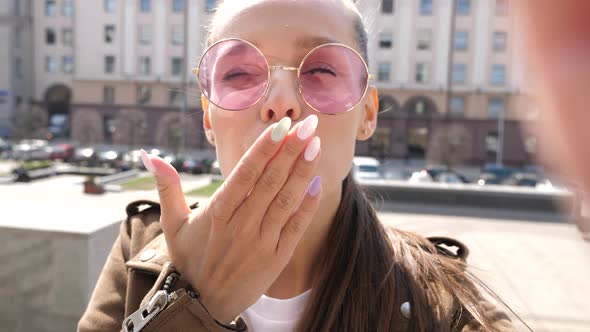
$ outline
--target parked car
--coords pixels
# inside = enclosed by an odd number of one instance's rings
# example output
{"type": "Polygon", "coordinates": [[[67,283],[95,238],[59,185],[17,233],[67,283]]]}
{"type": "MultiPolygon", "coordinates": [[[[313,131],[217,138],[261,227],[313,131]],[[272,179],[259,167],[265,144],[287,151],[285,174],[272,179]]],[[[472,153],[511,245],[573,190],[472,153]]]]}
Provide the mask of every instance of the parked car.
{"type": "Polygon", "coordinates": [[[67,162],[68,161],[72,160],[74,156],[74,146],[70,144],[62,143],[58,144],[51,147],[50,158],[51,160],[59,159],[67,162]]]}
{"type": "Polygon", "coordinates": [[[0,139],[0,158],[9,158],[12,151],[12,144],[7,141],[6,141],[1,138],[0,139]]]}
{"type": "Polygon", "coordinates": [[[206,168],[205,163],[201,159],[194,157],[188,157],[183,161],[181,169],[184,172],[194,174],[201,174],[206,172],[206,168]]]}
{"type": "Polygon", "coordinates": [[[71,160],[71,162],[77,165],[83,166],[87,166],[92,167],[99,165],[97,151],[94,147],[86,146],[84,147],[78,147],[74,149],[74,154],[71,160]]]}
{"type": "Polygon", "coordinates": [[[104,167],[108,167],[118,169],[124,168],[123,161],[123,152],[113,148],[109,148],[111,149],[106,149],[98,151],[97,156],[99,164],[104,167]]]}
{"type": "Polygon", "coordinates": [[[492,184],[496,185],[503,184],[505,180],[514,174],[516,170],[512,168],[499,165],[491,164],[485,166],[482,172],[476,181],[477,185],[490,185],[492,184]]]}
{"type": "Polygon", "coordinates": [[[428,166],[423,169],[419,171],[413,172],[409,180],[412,183],[437,182],[440,183],[469,183],[470,179],[458,172],[453,170],[449,170],[446,166],[428,166]]]}
{"type": "Polygon", "coordinates": [[[17,144],[13,146],[12,157],[13,159],[22,160],[34,160],[49,159],[51,151],[48,146],[48,142],[44,140],[34,139],[28,139],[24,140],[20,140],[17,144]]]}
{"type": "Polygon", "coordinates": [[[514,173],[514,174],[505,180],[504,180],[502,184],[508,185],[528,187],[536,187],[538,183],[542,180],[536,174],[530,173],[514,173]]]}
{"type": "Polygon", "coordinates": [[[381,174],[380,163],[377,159],[370,157],[353,157],[353,175],[355,179],[375,179],[382,178],[381,174]]]}

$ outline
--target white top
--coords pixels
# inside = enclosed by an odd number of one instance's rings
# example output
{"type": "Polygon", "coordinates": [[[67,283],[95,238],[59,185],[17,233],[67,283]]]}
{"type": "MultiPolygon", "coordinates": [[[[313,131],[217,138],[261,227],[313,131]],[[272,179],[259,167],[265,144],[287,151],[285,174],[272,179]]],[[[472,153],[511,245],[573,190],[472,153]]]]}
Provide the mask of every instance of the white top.
{"type": "Polygon", "coordinates": [[[263,294],[254,304],[243,312],[241,316],[244,320],[248,327],[248,331],[259,332],[265,332],[276,331],[287,332],[294,331],[299,321],[311,293],[311,289],[295,297],[288,299],[277,299],[269,297],[263,294]]]}

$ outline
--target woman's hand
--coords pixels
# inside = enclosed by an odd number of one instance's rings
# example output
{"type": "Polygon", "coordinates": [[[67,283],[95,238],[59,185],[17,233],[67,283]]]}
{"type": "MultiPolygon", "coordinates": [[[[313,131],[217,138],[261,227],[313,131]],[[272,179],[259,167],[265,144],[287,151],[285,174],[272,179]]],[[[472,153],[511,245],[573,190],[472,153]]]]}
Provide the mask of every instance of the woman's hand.
{"type": "Polygon", "coordinates": [[[290,119],[285,117],[278,123],[267,128],[244,155],[223,184],[214,194],[208,204],[192,212],[185,201],[178,174],[171,165],[159,158],[145,154],[142,158],[147,168],[155,174],[161,203],[161,223],[172,262],[191,285],[200,292],[202,302],[214,318],[225,323],[232,321],[235,317],[252,304],[269,288],[288,262],[317,209],[320,197],[321,186],[319,177],[313,177],[319,158],[320,143],[317,137],[312,138],[318,121],[316,116],[312,115],[289,131],[290,119]]]}

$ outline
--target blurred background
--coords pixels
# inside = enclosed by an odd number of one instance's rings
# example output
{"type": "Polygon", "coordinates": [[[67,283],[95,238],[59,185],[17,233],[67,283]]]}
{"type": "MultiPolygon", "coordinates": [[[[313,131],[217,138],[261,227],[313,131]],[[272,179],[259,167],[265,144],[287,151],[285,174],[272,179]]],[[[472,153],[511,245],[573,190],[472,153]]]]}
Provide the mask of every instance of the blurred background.
{"type": "MultiPolygon", "coordinates": [[[[206,27],[217,3],[213,0],[0,0],[0,110],[0,295],[0,317],[5,331],[71,331],[84,309],[125,214],[125,205],[135,199],[156,197],[154,180],[139,160],[139,148],[157,154],[169,161],[180,172],[186,195],[195,200],[206,200],[222,182],[214,151],[203,134],[200,95],[192,68],[196,67],[203,49],[206,27]]],[[[574,182],[557,178],[553,171],[537,163],[538,141],[528,128],[535,125],[540,111],[527,76],[514,0],[358,0],[369,27],[369,65],[381,98],[377,130],[370,140],[358,143],[352,171],[372,196],[384,223],[425,234],[455,236],[471,248],[471,261],[478,272],[534,331],[590,331],[590,284],[590,242],[590,216],[574,182]]]]}

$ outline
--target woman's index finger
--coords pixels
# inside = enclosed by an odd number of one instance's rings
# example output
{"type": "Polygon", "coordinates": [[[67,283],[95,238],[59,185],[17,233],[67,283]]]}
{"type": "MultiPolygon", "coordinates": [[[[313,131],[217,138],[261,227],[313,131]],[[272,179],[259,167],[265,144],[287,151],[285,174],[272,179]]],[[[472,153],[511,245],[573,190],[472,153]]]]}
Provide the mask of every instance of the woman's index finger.
{"type": "Polygon", "coordinates": [[[287,135],[291,126],[291,119],[285,116],[281,121],[268,127],[258,138],[242,157],[225,181],[223,187],[215,193],[211,203],[213,219],[224,222],[228,222],[234,212],[245,199],[262,174],[268,162],[273,158],[280,148],[282,142],[287,135]]]}

